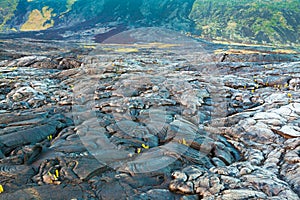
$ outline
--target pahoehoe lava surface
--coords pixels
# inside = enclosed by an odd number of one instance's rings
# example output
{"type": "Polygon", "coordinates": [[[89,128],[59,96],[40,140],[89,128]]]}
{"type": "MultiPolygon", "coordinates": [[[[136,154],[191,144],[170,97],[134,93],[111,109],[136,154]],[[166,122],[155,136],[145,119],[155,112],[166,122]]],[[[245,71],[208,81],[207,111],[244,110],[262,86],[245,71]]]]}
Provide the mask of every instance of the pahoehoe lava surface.
{"type": "Polygon", "coordinates": [[[201,41],[161,28],[140,28],[119,33],[103,41],[84,48],[79,44],[67,41],[48,41],[27,39],[9,40],[1,40],[0,83],[0,182],[4,190],[0,195],[0,199],[202,199],[299,199],[300,186],[300,104],[299,100],[300,76],[300,59],[298,54],[279,54],[267,49],[261,51],[257,48],[246,54],[241,53],[244,47],[237,47],[241,51],[226,54],[216,51],[220,46],[201,41]]]}

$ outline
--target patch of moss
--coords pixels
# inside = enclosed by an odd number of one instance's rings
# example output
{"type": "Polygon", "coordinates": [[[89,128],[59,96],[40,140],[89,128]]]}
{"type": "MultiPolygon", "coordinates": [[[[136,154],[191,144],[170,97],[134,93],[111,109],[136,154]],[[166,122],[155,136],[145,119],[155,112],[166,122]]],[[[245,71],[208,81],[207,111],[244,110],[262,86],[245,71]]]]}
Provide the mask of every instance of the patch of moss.
{"type": "Polygon", "coordinates": [[[53,26],[54,24],[54,20],[51,19],[53,15],[52,13],[53,9],[48,7],[49,6],[46,6],[42,8],[42,12],[37,9],[32,10],[32,11],[29,16],[27,21],[21,26],[20,30],[23,31],[32,31],[45,30],[53,26]]]}

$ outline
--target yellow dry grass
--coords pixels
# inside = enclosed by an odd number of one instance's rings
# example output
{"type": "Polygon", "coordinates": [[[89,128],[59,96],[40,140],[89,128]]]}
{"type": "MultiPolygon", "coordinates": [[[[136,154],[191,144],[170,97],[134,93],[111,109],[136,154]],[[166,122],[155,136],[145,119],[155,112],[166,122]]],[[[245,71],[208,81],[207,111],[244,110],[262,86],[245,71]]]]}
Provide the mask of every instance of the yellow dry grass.
{"type": "Polygon", "coordinates": [[[136,48],[119,48],[114,50],[116,51],[114,52],[125,53],[135,53],[140,51],[136,48]]]}
{"type": "Polygon", "coordinates": [[[151,48],[169,48],[179,46],[181,46],[181,44],[177,44],[163,43],[153,42],[155,43],[149,43],[133,44],[106,44],[106,46],[121,46],[125,47],[140,48],[146,48],[144,49],[151,48]]]}
{"type": "Polygon", "coordinates": [[[293,54],[300,53],[294,50],[288,49],[278,49],[276,50],[272,51],[276,53],[289,54],[293,54]]]}
{"type": "Polygon", "coordinates": [[[32,31],[45,30],[53,26],[55,21],[50,18],[53,16],[52,13],[53,9],[48,7],[49,6],[46,6],[42,8],[42,11],[40,11],[36,9],[31,12],[29,16],[27,21],[21,26],[20,30],[23,31],[32,31]]]}
{"type": "Polygon", "coordinates": [[[226,50],[222,49],[218,49],[214,51],[215,54],[219,54],[223,53],[230,54],[266,54],[271,53],[288,54],[299,54],[299,52],[295,51],[296,50],[286,49],[282,49],[270,50],[269,52],[265,52],[257,50],[245,49],[230,49],[226,50]]]}
{"type": "Polygon", "coordinates": [[[213,43],[217,44],[232,45],[244,46],[255,47],[274,47],[270,45],[252,44],[241,43],[228,41],[216,40],[212,40],[213,43]]]}
{"type": "Polygon", "coordinates": [[[88,49],[96,49],[96,45],[83,45],[83,48],[88,49]]]}
{"type": "Polygon", "coordinates": [[[217,54],[223,53],[230,54],[263,54],[265,53],[255,50],[239,49],[227,49],[229,50],[217,49],[219,50],[215,50],[214,53],[217,54]]]}

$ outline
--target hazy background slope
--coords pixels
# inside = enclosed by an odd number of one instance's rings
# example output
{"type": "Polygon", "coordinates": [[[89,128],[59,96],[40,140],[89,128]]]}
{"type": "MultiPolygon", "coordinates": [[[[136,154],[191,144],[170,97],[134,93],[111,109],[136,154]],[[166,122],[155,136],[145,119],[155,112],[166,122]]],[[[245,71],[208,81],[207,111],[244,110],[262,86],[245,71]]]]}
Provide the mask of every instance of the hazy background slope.
{"type": "Polygon", "coordinates": [[[33,31],[56,31],[63,35],[68,30],[77,31],[85,31],[96,27],[119,26],[131,27],[152,26],[162,26],[191,33],[206,39],[231,41],[251,43],[292,44],[299,44],[300,20],[300,0],[278,0],[274,1],[266,0],[245,0],[239,1],[231,0],[227,1],[213,0],[129,0],[31,0],[0,0],[0,29],[2,33],[13,33],[33,31]]]}
{"type": "Polygon", "coordinates": [[[300,21],[300,0],[279,0],[273,1],[267,0],[261,1],[253,0],[229,1],[207,0],[196,0],[194,3],[193,8],[190,14],[191,19],[196,22],[196,28],[203,37],[218,39],[228,39],[236,41],[245,42],[274,43],[299,43],[300,21]]]}

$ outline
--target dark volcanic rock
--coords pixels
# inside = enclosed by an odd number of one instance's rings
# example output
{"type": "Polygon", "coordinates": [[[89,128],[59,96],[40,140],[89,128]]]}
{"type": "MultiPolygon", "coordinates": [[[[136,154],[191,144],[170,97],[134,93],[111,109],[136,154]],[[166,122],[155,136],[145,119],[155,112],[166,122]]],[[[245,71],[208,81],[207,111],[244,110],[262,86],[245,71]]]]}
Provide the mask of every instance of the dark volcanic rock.
{"type": "MultiPolygon", "coordinates": [[[[1,199],[21,198],[28,199],[70,198],[85,199],[230,199],[299,199],[299,142],[300,132],[299,125],[300,107],[298,90],[300,86],[299,77],[300,67],[298,62],[279,62],[270,55],[270,62],[266,63],[255,55],[229,56],[227,62],[218,62],[219,58],[217,54],[212,55],[213,50],[204,48],[201,43],[170,31],[156,28],[143,28],[135,31],[128,31],[110,38],[86,55],[70,55],[47,54],[41,57],[20,56],[19,58],[1,62],[0,139],[0,183],[4,189],[1,199]],[[108,44],[108,42],[117,42],[126,37],[131,38],[134,44],[108,44]],[[20,63],[16,68],[8,63],[20,63]]],[[[287,60],[291,57],[281,54],[287,60]]]]}
{"type": "Polygon", "coordinates": [[[0,143],[3,145],[2,148],[3,153],[6,154],[10,152],[13,149],[19,146],[30,144],[34,144],[43,140],[47,139],[47,137],[51,135],[54,136],[56,135],[58,131],[66,126],[66,119],[61,116],[53,116],[55,117],[49,119],[46,123],[39,126],[14,132],[6,134],[0,136],[0,143]]]}
{"type": "Polygon", "coordinates": [[[57,199],[80,198],[84,198],[83,192],[81,190],[80,186],[68,186],[70,185],[65,186],[61,185],[57,186],[52,186],[47,185],[43,186],[35,186],[24,189],[17,190],[11,193],[3,194],[1,194],[1,199],[6,200],[13,199],[17,197],[19,199],[46,199],[53,198],[57,199]]]}

